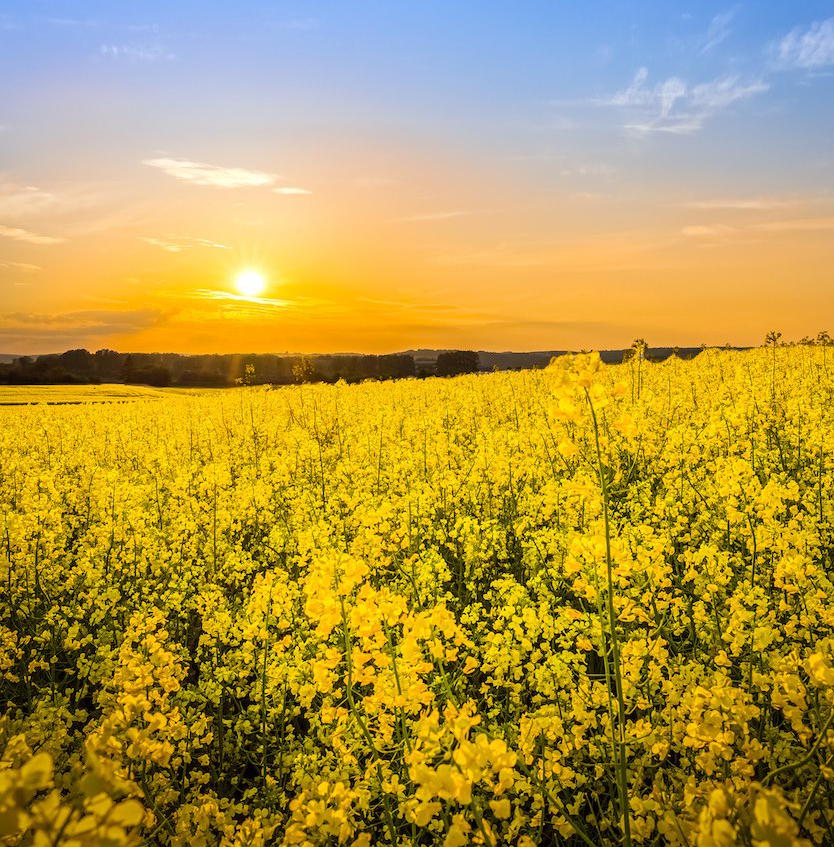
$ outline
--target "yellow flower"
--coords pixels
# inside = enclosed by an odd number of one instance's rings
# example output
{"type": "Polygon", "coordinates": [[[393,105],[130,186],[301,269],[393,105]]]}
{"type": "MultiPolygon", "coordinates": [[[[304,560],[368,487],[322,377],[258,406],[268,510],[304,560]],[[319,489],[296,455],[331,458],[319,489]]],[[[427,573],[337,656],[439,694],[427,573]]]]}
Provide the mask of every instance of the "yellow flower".
{"type": "Polygon", "coordinates": [[[500,819],[505,819],[509,817],[511,813],[511,805],[509,799],[503,797],[502,799],[489,801],[489,805],[495,815],[500,819]]]}

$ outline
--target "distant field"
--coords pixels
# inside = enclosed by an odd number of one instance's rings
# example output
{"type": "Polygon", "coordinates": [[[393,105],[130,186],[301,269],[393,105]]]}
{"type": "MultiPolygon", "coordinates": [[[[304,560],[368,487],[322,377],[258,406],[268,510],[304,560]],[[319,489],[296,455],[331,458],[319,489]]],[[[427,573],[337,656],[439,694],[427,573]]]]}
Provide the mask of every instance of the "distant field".
{"type": "Polygon", "coordinates": [[[50,385],[0,386],[0,405],[23,405],[37,403],[64,404],[123,401],[141,399],[159,399],[173,393],[191,393],[195,389],[161,389],[144,386],[117,384],[104,384],[100,385],[50,385]]]}

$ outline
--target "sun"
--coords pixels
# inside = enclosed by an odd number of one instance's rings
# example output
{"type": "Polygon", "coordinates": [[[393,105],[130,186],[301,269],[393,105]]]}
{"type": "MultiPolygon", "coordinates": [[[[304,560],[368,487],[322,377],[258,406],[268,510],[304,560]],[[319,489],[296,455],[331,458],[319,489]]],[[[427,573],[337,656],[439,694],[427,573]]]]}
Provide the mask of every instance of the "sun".
{"type": "Polygon", "coordinates": [[[253,270],[247,270],[239,274],[236,279],[235,283],[238,290],[241,295],[249,297],[254,297],[260,295],[264,290],[266,286],[266,282],[262,274],[253,270]]]}

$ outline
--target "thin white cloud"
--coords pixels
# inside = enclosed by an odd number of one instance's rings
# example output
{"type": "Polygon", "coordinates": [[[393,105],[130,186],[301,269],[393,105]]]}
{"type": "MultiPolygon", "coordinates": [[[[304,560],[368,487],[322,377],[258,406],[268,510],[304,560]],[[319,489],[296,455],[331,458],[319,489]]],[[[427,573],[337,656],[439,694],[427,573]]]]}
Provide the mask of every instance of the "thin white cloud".
{"type": "Polygon", "coordinates": [[[59,194],[31,185],[24,185],[0,180],[0,218],[18,221],[52,215],[74,212],[81,208],[93,205],[100,199],[87,187],[80,187],[65,189],[59,194]]]}
{"type": "Polygon", "coordinates": [[[699,225],[684,226],[681,231],[682,234],[689,237],[709,237],[721,235],[726,235],[736,229],[726,225],[715,225],[713,226],[699,225]]]}
{"type": "Polygon", "coordinates": [[[285,21],[280,24],[280,27],[284,29],[298,31],[309,31],[318,28],[321,24],[320,19],[313,17],[307,17],[285,21]]]}
{"type": "Polygon", "coordinates": [[[37,245],[52,245],[64,242],[66,239],[47,236],[38,234],[21,228],[11,227],[0,225],[0,236],[37,245]]]}
{"type": "Polygon", "coordinates": [[[625,106],[648,105],[653,102],[654,96],[650,90],[646,89],[644,85],[648,78],[648,68],[642,67],[637,70],[631,83],[628,88],[601,101],[603,104],[618,106],[625,106]]]}
{"type": "Polygon", "coordinates": [[[707,210],[768,210],[789,205],[786,200],[773,197],[755,197],[751,198],[718,198],[691,202],[682,204],[688,208],[707,210]]]}
{"type": "Polygon", "coordinates": [[[739,82],[738,77],[728,76],[694,86],[691,92],[691,100],[696,109],[700,109],[706,114],[725,108],[737,101],[747,99],[757,94],[765,92],[769,89],[769,84],[759,80],[745,84],[739,82]]]}
{"type": "Polygon", "coordinates": [[[226,245],[207,239],[184,236],[166,236],[165,238],[147,237],[140,237],[140,240],[169,252],[178,253],[194,247],[205,247],[223,249],[229,250],[233,248],[226,245]]]}
{"type": "Polygon", "coordinates": [[[160,45],[128,44],[102,44],[99,48],[100,55],[116,59],[124,59],[150,62],[175,59],[175,55],[160,45]]]}
{"type": "Polygon", "coordinates": [[[705,54],[728,38],[731,32],[731,24],[737,10],[734,8],[725,12],[717,14],[713,17],[708,28],[707,32],[704,37],[700,52],[705,54]]]}
{"type": "Polygon", "coordinates": [[[161,248],[166,251],[175,253],[182,252],[187,248],[179,244],[152,237],[140,237],[141,240],[147,243],[161,248]]]}
{"type": "Polygon", "coordinates": [[[285,307],[291,304],[292,301],[273,298],[269,298],[236,294],[227,291],[217,290],[198,289],[193,295],[197,299],[201,299],[223,301],[233,303],[254,304],[259,306],[276,307],[285,307]]]}
{"type": "Polygon", "coordinates": [[[581,164],[571,167],[566,167],[562,169],[561,174],[564,177],[604,177],[611,176],[617,173],[617,169],[603,162],[597,163],[581,164]]]}
{"type": "Polygon", "coordinates": [[[834,230],[834,217],[794,219],[767,222],[754,225],[752,228],[764,231],[778,232],[783,231],[813,231],[834,230]]]}
{"type": "Polygon", "coordinates": [[[98,27],[100,22],[94,19],[81,19],[73,18],[49,17],[46,22],[51,25],[61,27],[66,27],[89,28],[98,27]]]}
{"type": "Polygon", "coordinates": [[[834,17],[813,23],[807,28],[797,27],[770,48],[778,66],[788,69],[793,68],[812,70],[834,65],[834,17]]]}
{"type": "Polygon", "coordinates": [[[167,158],[144,159],[143,164],[156,168],[179,180],[199,185],[220,188],[257,187],[273,185],[280,176],[267,172],[234,167],[222,167],[204,163],[167,158]]]}
{"type": "Polygon", "coordinates": [[[314,192],[299,187],[283,186],[272,190],[276,193],[283,195],[310,195],[314,192]]]}
{"type": "Polygon", "coordinates": [[[744,100],[768,90],[768,84],[760,80],[744,83],[736,76],[726,76],[692,86],[677,76],[673,76],[653,86],[647,86],[648,70],[644,67],[638,70],[629,86],[624,90],[597,102],[601,105],[614,106],[625,110],[633,117],[624,125],[628,131],[636,135],[645,135],[655,132],[688,135],[698,131],[711,116],[738,101],[744,100]]]}
{"type": "Polygon", "coordinates": [[[463,216],[470,214],[468,211],[460,210],[462,211],[441,211],[410,216],[399,219],[404,222],[427,222],[445,220],[463,216]]]}
{"type": "Polygon", "coordinates": [[[34,186],[23,186],[10,183],[0,183],[0,215],[9,218],[19,218],[50,211],[54,206],[56,202],[55,196],[34,186]]]}
{"type": "Polygon", "coordinates": [[[834,217],[820,217],[818,218],[797,218],[746,224],[741,226],[720,225],[696,225],[686,226],[681,229],[681,234],[690,237],[703,237],[726,236],[732,233],[769,232],[810,232],[834,230],[834,217]]]}
{"type": "Polygon", "coordinates": [[[37,272],[43,270],[40,266],[28,263],[14,262],[0,262],[0,268],[25,272],[28,273],[37,272]]]}
{"type": "Polygon", "coordinates": [[[596,203],[603,199],[604,195],[598,192],[579,191],[581,192],[575,192],[570,195],[570,199],[577,202],[584,203],[596,203]]]}

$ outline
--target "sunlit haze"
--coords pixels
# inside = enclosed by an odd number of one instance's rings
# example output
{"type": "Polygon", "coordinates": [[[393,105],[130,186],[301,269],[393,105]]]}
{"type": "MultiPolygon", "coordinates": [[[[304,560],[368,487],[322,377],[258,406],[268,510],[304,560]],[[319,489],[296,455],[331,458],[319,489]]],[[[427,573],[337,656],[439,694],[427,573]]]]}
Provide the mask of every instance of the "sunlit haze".
{"type": "Polygon", "coordinates": [[[636,336],[658,345],[756,344],[774,327],[788,339],[834,327],[834,82],[834,7],[830,2],[679,5],[650,2],[583,4],[492,2],[160,2],[124,3],[8,0],[0,10],[0,354],[46,353],[76,347],[188,352],[386,352],[420,347],[534,350],[628,346],[636,336]]]}
{"type": "Polygon", "coordinates": [[[235,281],[236,286],[240,294],[249,297],[255,297],[263,293],[266,286],[263,276],[258,271],[248,270],[239,274],[235,281]]]}

